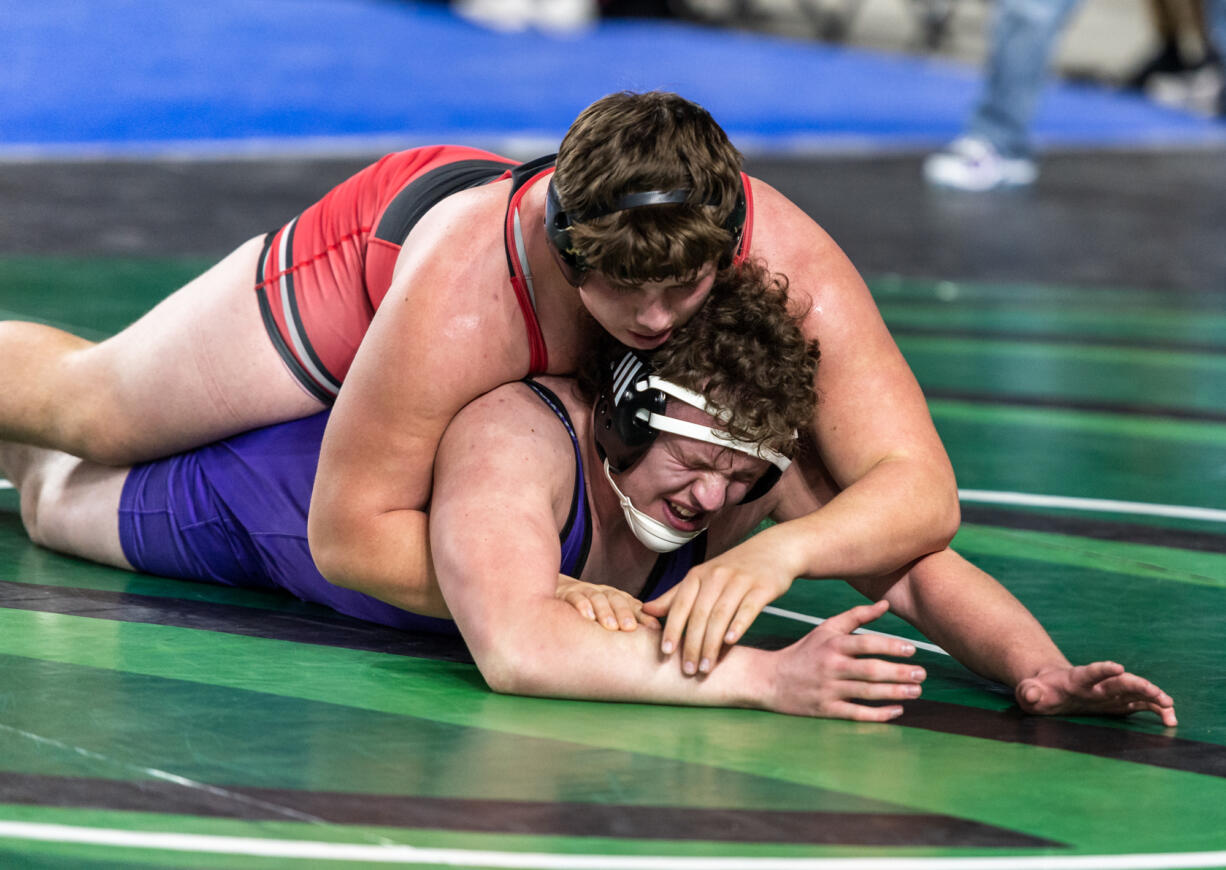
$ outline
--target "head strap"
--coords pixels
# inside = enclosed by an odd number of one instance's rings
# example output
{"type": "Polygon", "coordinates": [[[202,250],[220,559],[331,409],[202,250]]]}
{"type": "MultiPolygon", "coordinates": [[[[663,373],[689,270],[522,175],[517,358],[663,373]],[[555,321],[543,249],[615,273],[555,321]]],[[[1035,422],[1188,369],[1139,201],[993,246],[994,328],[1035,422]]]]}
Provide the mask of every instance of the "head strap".
{"type": "MultiPolygon", "coordinates": [[[[573,245],[569,229],[576,224],[585,223],[622,211],[664,205],[680,205],[690,203],[692,189],[652,190],[623,194],[608,208],[600,208],[574,216],[563,209],[552,176],[547,187],[544,219],[546,234],[561,269],[568,282],[575,286],[582,284],[584,274],[588,271],[588,266],[573,245]]],[[[723,225],[731,237],[730,245],[721,262],[721,267],[729,264],[735,259],[744,229],[747,211],[745,194],[742,186],[731,212],[723,225]]],[[[719,206],[721,202],[717,197],[695,205],[719,206]]]]}

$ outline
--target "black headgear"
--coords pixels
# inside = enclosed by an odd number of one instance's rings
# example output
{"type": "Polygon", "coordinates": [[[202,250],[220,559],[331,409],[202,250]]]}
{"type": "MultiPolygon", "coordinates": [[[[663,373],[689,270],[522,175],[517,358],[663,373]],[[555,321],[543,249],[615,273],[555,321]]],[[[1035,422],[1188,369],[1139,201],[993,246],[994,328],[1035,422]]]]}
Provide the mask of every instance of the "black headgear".
{"type": "MultiPolygon", "coordinates": [[[[588,268],[583,259],[572,247],[570,227],[575,224],[584,223],[621,211],[659,205],[683,204],[688,202],[691,193],[689,189],[682,188],[665,191],[653,190],[626,194],[620,197],[608,209],[598,209],[579,215],[568,214],[562,207],[551,176],[547,190],[545,213],[546,234],[555,251],[565,277],[574,286],[579,286],[588,268]]],[[[739,247],[746,218],[746,199],[742,183],[733,209],[722,226],[731,236],[729,247],[721,259],[720,267],[729,265],[735,257],[739,247]]],[[[720,205],[719,199],[707,200],[706,205],[720,205]]]]}
{"type": "MultiPolygon", "coordinates": [[[[611,365],[602,386],[594,408],[594,435],[599,456],[609,462],[610,469],[617,474],[628,470],[643,456],[659,434],[660,429],[651,424],[652,415],[664,416],[670,392],[676,397],[691,392],[653,376],[650,359],[633,351],[629,351],[611,365]]],[[[765,456],[771,464],[740,503],[748,503],[765,495],[779,479],[788,462],[785,458],[765,456]]],[[[701,397],[697,397],[703,404],[694,405],[709,413],[713,412],[701,397]]]]}

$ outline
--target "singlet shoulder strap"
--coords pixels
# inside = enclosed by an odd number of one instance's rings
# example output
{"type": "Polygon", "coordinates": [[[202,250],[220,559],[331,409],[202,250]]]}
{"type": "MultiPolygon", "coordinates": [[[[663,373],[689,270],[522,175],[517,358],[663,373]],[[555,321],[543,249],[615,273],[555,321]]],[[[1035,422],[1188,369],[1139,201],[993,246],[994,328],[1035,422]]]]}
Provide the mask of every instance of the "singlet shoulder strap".
{"type": "Polygon", "coordinates": [[[662,554],[658,557],[639,596],[640,600],[647,601],[662,595],[682,580],[693,566],[705,561],[709,533],[704,532],[674,552],[662,554]]]}
{"type": "Polygon", "coordinates": [[[530,347],[530,375],[545,373],[548,367],[547,350],[536,315],[536,305],[532,276],[529,268],[519,211],[520,200],[535,180],[552,172],[556,155],[547,155],[511,169],[512,184],[505,219],[504,243],[511,282],[524,318],[530,347]]]}
{"type": "Polygon", "coordinates": [[[559,418],[569,434],[575,454],[576,469],[574,490],[569,514],[560,535],[562,557],[559,572],[571,577],[578,578],[582,572],[590,551],[592,536],[591,517],[587,507],[586,487],[582,457],[577,436],[570,417],[563,403],[555,393],[543,385],[531,379],[523,380],[559,418]]]}

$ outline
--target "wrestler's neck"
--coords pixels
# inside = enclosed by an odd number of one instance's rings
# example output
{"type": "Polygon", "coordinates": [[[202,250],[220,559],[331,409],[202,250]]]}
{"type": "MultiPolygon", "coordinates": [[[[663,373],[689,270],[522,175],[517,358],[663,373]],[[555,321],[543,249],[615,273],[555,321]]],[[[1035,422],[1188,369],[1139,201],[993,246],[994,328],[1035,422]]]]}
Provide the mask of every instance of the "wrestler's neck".
{"type": "Polygon", "coordinates": [[[583,343],[585,311],[577,289],[568,282],[558,265],[544,232],[544,210],[546,185],[543,180],[527,190],[520,204],[520,219],[525,231],[524,236],[529,268],[533,277],[537,317],[548,352],[550,372],[564,374],[574,373],[583,343]]]}

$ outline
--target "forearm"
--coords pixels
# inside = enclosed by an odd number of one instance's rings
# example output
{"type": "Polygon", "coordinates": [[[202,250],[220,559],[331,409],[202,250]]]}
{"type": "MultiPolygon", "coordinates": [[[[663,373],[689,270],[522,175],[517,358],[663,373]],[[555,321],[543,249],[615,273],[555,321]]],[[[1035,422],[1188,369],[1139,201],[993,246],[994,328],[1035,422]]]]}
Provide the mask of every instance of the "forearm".
{"type": "Polygon", "coordinates": [[[779,524],[765,531],[772,553],[790,567],[793,577],[846,578],[882,575],[896,570],[919,557],[945,548],[958,528],[959,516],[956,487],[947,463],[908,458],[883,460],[812,513],[779,524]]]}
{"type": "Polygon", "coordinates": [[[884,593],[894,612],[906,619],[970,670],[1012,688],[1024,679],[1051,668],[1068,667],[1069,662],[1039,622],[1020,601],[991,576],[972,565],[951,549],[920,559],[902,579],[884,593]]]}
{"type": "Polygon", "coordinates": [[[326,526],[313,517],[308,527],[312,555],[321,574],[331,583],[361,592],[408,611],[433,617],[450,618],[450,613],[441,593],[431,562],[427,526],[428,515],[424,511],[396,510],[369,517],[363,522],[334,523],[326,526]]]}
{"type": "Polygon", "coordinates": [[[500,622],[497,626],[468,625],[460,618],[462,632],[486,681],[494,691],[511,694],[580,699],[706,706],[770,708],[772,653],[744,647],[732,648],[715,673],[700,679],[683,676],[676,660],[659,655],[659,632],[642,626],[632,632],[611,632],[579,616],[569,604],[551,599],[540,599],[523,618],[491,612],[488,619],[500,622]]]}

